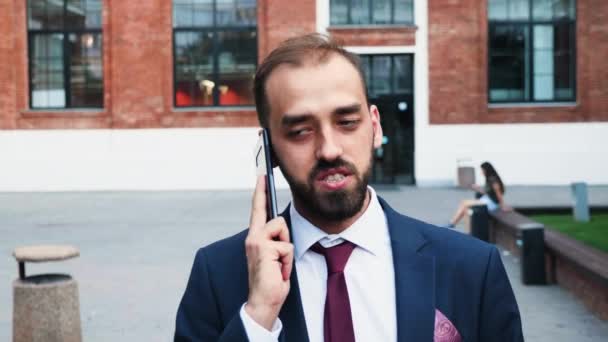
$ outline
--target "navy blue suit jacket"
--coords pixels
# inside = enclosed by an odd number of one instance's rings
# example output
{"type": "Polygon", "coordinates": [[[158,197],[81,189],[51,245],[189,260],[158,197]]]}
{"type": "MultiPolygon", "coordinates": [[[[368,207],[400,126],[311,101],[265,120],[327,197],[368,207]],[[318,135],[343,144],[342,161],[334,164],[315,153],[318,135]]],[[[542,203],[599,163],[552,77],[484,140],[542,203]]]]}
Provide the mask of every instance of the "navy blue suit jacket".
{"type": "MultiPolygon", "coordinates": [[[[463,341],[523,341],[520,316],[515,298],[497,249],[493,246],[463,234],[446,229],[436,227],[400,214],[392,209],[384,200],[380,199],[388,223],[394,262],[396,297],[397,334],[399,342],[434,341],[435,308],[439,310],[455,325],[463,341]]],[[[248,274],[244,243],[247,234],[246,230],[238,234],[200,249],[196,255],[188,283],[177,312],[175,341],[248,341],[239,313],[248,296],[248,274]]],[[[301,301],[295,266],[291,276],[291,288],[279,315],[284,326],[279,340],[287,342],[309,342],[301,301]]],[[[289,226],[288,209],[283,214],[289,226]]]]}

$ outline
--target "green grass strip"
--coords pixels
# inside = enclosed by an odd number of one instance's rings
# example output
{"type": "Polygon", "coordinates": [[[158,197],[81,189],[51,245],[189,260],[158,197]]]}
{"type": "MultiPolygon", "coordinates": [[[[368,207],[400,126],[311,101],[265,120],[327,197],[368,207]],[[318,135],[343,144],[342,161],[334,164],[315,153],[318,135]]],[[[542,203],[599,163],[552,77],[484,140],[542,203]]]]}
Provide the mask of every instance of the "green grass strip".
{"type": "Polygon", "coordinates": [[[552,228],[586,244],[608,253],[608,214],[593,214],[591,218],[590,222],[575,222],[572,215],[534,215],[530,216],[532,219],[542,223],[549,228],[552,228]]]}

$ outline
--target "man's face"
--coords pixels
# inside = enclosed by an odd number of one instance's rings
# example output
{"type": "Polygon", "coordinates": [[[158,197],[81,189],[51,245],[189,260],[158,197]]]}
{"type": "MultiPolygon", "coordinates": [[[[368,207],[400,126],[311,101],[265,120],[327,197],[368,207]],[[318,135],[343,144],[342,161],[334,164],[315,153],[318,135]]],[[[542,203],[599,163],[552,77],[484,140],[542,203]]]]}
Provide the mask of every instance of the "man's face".
{"type": "Polygon", "coordinates": [[[364,88],[357,71],[344,57],[334,54],[321,64],[312,62],[298,67],[283,64],[272,72],[266,83],[266,90],[271,111],[269,123],[273,148],[280,168],[290,185],[296,206],[304,215],[331,222],[340,222],[360,212],[366,200],[367,186],[371,170],[373,149],[381,145],[382,135],[378,110],[375,106],[367,107],[364,88]]]}

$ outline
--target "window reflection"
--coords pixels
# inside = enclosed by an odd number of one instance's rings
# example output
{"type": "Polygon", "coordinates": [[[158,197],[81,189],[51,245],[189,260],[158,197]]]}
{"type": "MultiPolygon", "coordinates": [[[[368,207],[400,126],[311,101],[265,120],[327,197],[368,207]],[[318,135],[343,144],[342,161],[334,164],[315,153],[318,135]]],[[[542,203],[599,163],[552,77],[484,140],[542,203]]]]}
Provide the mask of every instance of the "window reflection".
{"type": "Polygon", "coordinates": [[[213,88],[216,84],[209,80],[213,78],[213,61],[212,57],[213,41],[209,35],[199,32],[177,32],[175,36],[176,60],[176,106],[204,106],[213,104],[213,88]]]}
{"type": "Polygon", "coordinates": [[[372,60],[372,83],[371,85],[372,91],[375,95],[379,95],[388,94],[391,92],[391,75],[392,71],[391,64],[391,56],[375,56],[372,60]]]}
{"type": "Polygon", "coordinates": [[[412,60],[410,55],[405,55],[396,54],[394,55],[365,55],[361,56],[361,64],[365,77],[366,83],[368,87],[368,94],[370,98],[390,94],[405,94],[413,92],[412,76],[412,60]]]}
{"type": "Polygon", "coordinates": [[[37,108],[60,108],[66,106],[64,79],[63,58],[63,34],[40,34],[32,37],[30,55],[31,75],[31,95],[32,107],[37,108]]]}
{"type": "Polygon", "coordinates": [[[101,34],[69,34],[69,40],[71,56],[70,61],[70,74],[71,104],[75,107],[103,107],[103,71],[101,67],[102,63],[101,34]]]}
{"type": "Polygon", "coordinates": [[[103,85],[101,11],[101,0],[28,0],[28,25],[30,81],[30,99],[32,108],[99,107],[103,107],[103,85]]]}
{"type": "Polygon", "coordinates": [[[394,14],[393,18],[395,23],[414,23],[414,4],[413,0],[395,0],[394,9],[394,14]]]}
{"type": "Polygon", "coordinates": [[[530,92],[529,85],[526,78],[526,74],[530,67],[527,52],[529,45],[528,31],[523,27],[505,25],[501,25],[490,29],[490,48],[491,52],[490,59],[490,99],[498,100],[526,101],[530,99],[530,92]]]}
{"type": "Polygon", "coordinates": [[[250,52],[256,50],[256,40],[251,39],[251,33],[247,32],[222,32],[219,37],[219,43],[221,47],[218,57],[220,75],[219,76],[219,105],[244,105],[253,104],[252,83],[256,65],[256,56],[250,52]]]}
{"type": "Polygon", "coordinates": [[[489,99],[493,102],[563,101],[575,101],[575,10],[576,0],[489,0],[488,5],[489,29],[489,99]]]}
{"type": "Polygon", "coordinates": [[[372,17],[372,23],[377,24],[391,24],[391,0],[373,0],[372,17]]]}
{"type": "Polygon", "coordinates": [[[410,24],[414,22],[413,17],[414,0],[330,0],[330,19],[331,25],[373,25],[410,24]]]}
{"type": "Polygon", "coordinates": [[[331,23],[334,25],[343,25],[349,23],[349,6],[350,0],[332,0],[330,3],[330,9],[331,23]]]}
{"type": "Polygon", "coordinates": [[[257,62],[257,37],[255,25],[257,16],[255,0],[184,1],[174,0],[174,7],[175,107],[200,106],[236,106],[253,104],[252,82],[257,62]],[[197,3],[206,5],[198,11],[191,10],[197,3]]]}

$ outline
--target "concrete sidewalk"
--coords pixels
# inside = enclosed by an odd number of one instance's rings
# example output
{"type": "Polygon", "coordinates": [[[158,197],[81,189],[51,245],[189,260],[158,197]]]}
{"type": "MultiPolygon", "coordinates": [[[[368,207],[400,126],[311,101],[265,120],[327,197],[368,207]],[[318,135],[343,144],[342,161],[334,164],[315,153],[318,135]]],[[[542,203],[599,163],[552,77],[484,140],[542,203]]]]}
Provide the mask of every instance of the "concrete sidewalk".
{"type": "MultiPolygon", "coordinates": [[[[17,277],[17,265],[11,255],[14,246],[39,243],[68,243],[79,246],[81,258],[65,262],[28,266],[28,273],[57,271],[71,273],[79,282],[83,336],[85,341],[166,341],[172,339],[176,308],[183,292],[194,254],[199,247],[242,230],[247,225],[251,193],[247,191],[227,191],[223,192],[104,192],[82,193],[0,193],[0,337],[0,341],[9,341],[11,337],[12,301],[11,281],[17,277]]],[[[530,341],[608,341],[608,323],[595,318],[570,294],[557,286],[522,286],[519,277],[518,261],[509,255],[502,255],[521,308],[525,338],[530,341]]],[[[446,223],[460,199],[471,198],[471,192],[453,189],[401,187],[391,189],[379,188],[378,192],[397,209],[408,215],[437,224],[446,223]]],[[[509,187],[506,200],[513,206],[536,206],[541,205],[566,206],[570,204],[569,187],[509,187]]],[[[589,192],[591,205],[608,205],[608,187],[590,187],[589,192]]],[[[279,194],[281,204],[287,203],[289,194],[282,190],[279,194]]]]}

